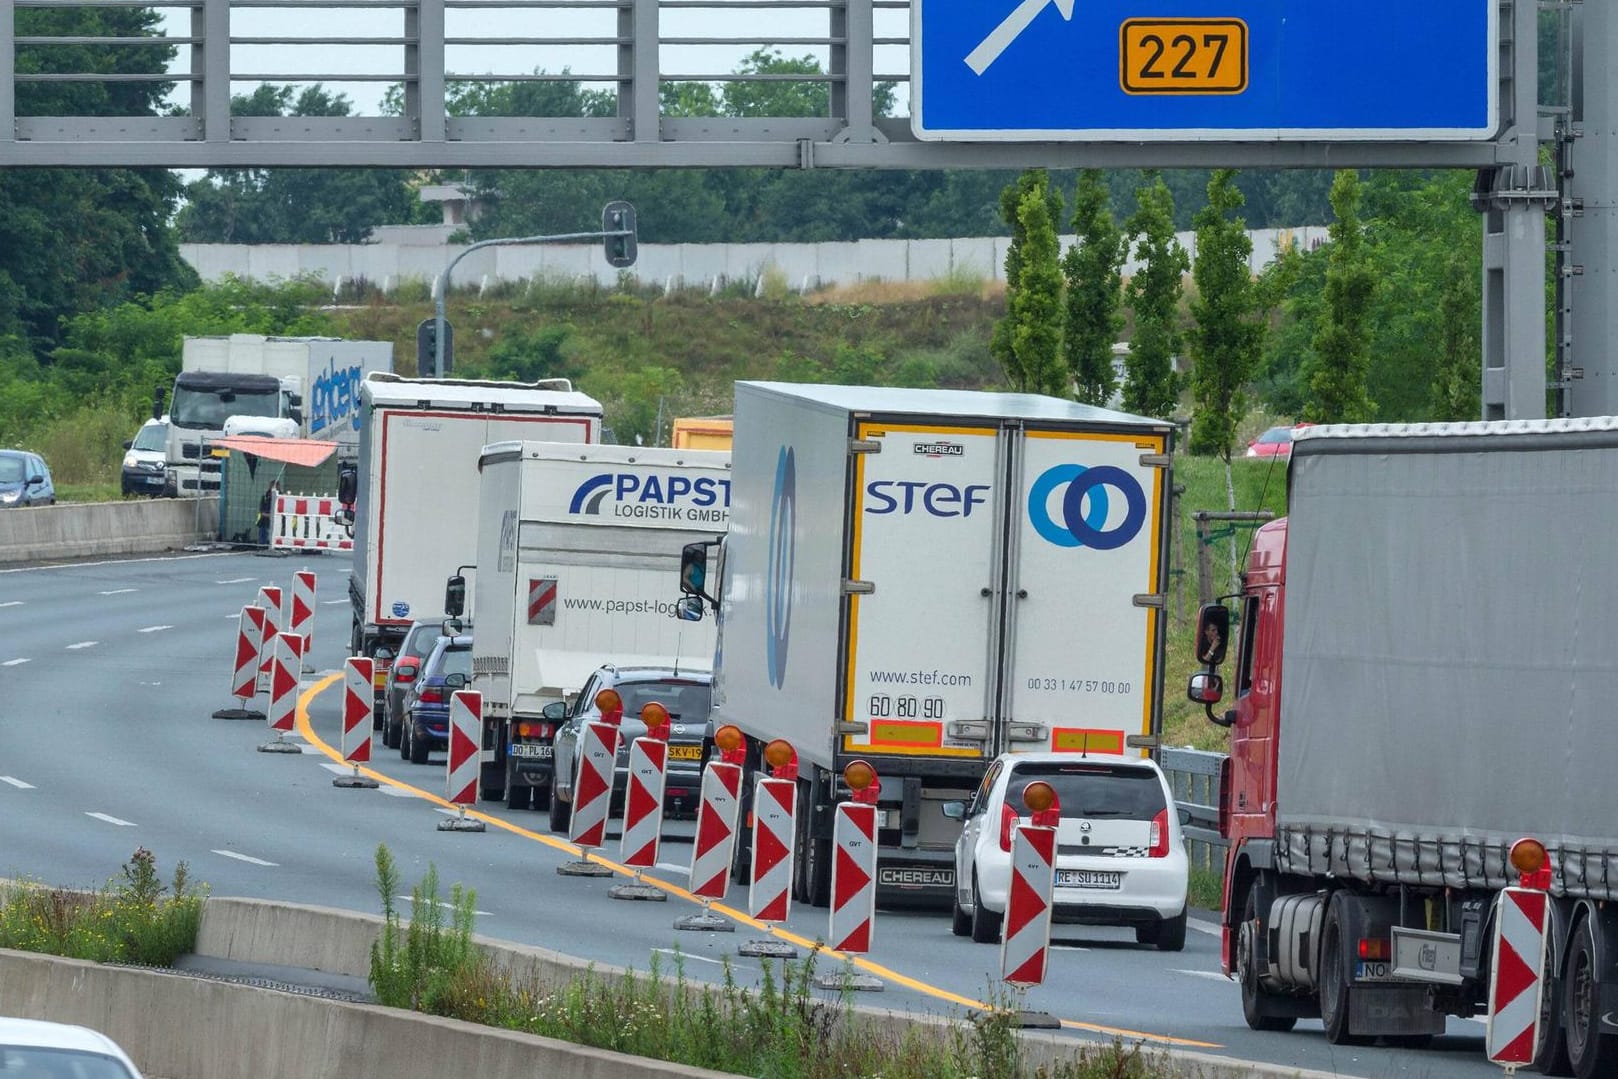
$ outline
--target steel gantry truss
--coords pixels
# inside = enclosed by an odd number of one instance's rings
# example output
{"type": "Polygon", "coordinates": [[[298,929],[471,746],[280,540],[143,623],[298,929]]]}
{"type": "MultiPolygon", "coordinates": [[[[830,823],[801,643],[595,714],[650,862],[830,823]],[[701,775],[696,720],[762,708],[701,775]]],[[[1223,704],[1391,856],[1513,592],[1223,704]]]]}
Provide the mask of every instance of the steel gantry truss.
{"type": "Polygon", "coordinates": [[[1608,84],[1573,89],[1574,102],[1559,114],[1542,117],[1537,98],[1537,19],[1541,6],[1577,13],[1580,0],[1500,0],[1500,126],[1495,138],[1477,141],[921,142],[913,136],[909,116],[878,114],[887,94],[908,109],[909,0],[156,0],[0,0],[0,167],[448,167],[1107,168],[1234,167],[1238,168],[1457,167],[1479,170],[1476,204],[1485,213],[1484,415],[1533,418],[1545,414],[1544,222],[1547,212],[1559,213],[1558,410],[1618,410],[1618,393],[1589,391],[1618,384],[1618,360],[1571,350],[1586,342],[1602,347],[1615,327],[1588,323],[1618,314],[1618,251],[1613,251],[1611,137],[1584,119],[1583,109],[1609,127],[1615,108],[1607,55],[1616,24],[1605,2],[1569,19],[1568,58],[1576,73],[1608,84]],[[370,84],[395,88],[393,115],[275,117],[232,115],[231,98],[257,85],[370,84]],[[520,83],[570,84],[610,103],[608,116],[451,115],[457,88],[520,83]],[[664,90],[682,82],[750,88],[767,109],[769,83],[816,90],[826,115],[694,116],[664,109],[664,90]],[[21,11],[154,8],[166,17],[167,36],[52,36],[18,24],[21,11]],[[172,115],[48,115],[42,104],[62,85],[121,83],[161,87],[176,106],[172,115]],[[738,72],[737,60],[758,49],[817,59],[818,72],[738,72]],[[1558,191],[1573,169],[1541,167],[1540,143],[1557,142],[1560,162],[1579,157],[1580,210],[1576,215],[1558,191]],[[84,57],[137,54],[152,49],[154,62],[110,66],[84,57]]]}

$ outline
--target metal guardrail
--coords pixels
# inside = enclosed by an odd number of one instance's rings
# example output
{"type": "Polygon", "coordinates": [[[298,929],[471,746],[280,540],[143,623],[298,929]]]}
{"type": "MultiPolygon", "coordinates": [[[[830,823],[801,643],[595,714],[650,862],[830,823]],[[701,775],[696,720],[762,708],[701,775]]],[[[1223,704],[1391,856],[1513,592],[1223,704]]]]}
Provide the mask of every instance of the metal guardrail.
{"type": "Polygon", "coordinates": [[[1182,830],[1187,840],[1188,853],[1193,867],[1222,873],[1227,841],[1220,836],[1218,826],[1221,766],[1226,754],[1178,748],[1165,748],[1160,751],[1159,762],[1169,782],[1178,806],[1190,813],[1190,821],[1182,830]]]}

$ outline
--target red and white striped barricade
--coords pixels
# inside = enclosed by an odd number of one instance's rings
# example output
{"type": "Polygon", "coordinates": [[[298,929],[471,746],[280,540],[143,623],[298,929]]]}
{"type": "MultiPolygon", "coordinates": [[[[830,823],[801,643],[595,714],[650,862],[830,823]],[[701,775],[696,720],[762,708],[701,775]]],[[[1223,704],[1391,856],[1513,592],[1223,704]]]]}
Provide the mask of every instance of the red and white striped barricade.
{"type": "Polygon", "coordinates": [[[871,948],[874,926],[877,861],[877,799],[880,788],[874,769],[864,761],[855,761],[845,768],[844,777],[853,792],[852,799],[838,804],[834,821],[831,888],[828,941],[832,949],[844,952],[868,952],[871,948]]]}
{"type": "Polygon", "coordinates": [[[305,657],[312,649],[312,633],[316,600],[316,575],[313,571],[301,570],[293,574],[293,583],[287,598],[287,607],[283,614],[283,622],[287,631],[302,636],[305,643],[305,657]]]}
{"type": "Polygon", "coordinates": [[[1002,979],[1011,985],[1025,987],[1041,984],[1045,977],[1048,957],[1054,885],[1057,826],[1061,815],[1052,787],[1038,780],[1023,788],[1023,801],[1033,813],[1032,823],[1008,822],[1011,829],[1011,877],[1004,920],[1001,954],[1002,979]]]}
{"type": "Polygon", "coordinates": [[[1547,943],[1548,893],[1534,888],[1508,887],[1501,892],[1495,929],[1486,1030],[1486,1047],[1489,1061],[1509,1066],[1532,1064],[1539,1048],[1542,981],[1547,943]]]}
{"type": "Polygon", "coordinates": [[[652,701],[643,708],[641,715],[647,729],[647,734],[632,741],[629,754],[627,785],[619,860],[627,866],[644,869],[656,867],[659,853],[668,750],[669,714],[661,704],[652,701]]]}
{"type": "Polygon", "coordinates": [[[343,719],[341,746],[344,761],[352,765],[352,773],[333,778],[333,785],[339,787],[375,789],[378,785],[378,780],[360,774],[360,765],[371,761],[372,738],[375,697],[372,682],[376,661],[367,657],[349,657],[344,664],[343,719]]]}
{"type": "Polygon", "coordinates": [[[278,494],[275,500],[270,545],[272,549],[324,550],[352,550],[353,544],[346,527],[333,518],[342,505],[336,497],[278,494]]]}
{"type": "Polygon", "coordinates": [[[457,815],[440,821],[437,828],[443,831],[485,831],[483,821],[466,817],[466,808],[476,804],[481,770],[482,693],[469,690],[454,690],[450,700],[448,731],[448,755],[446,765],[446,800],[458,807],[457,815]]]}
{"type": "Polygon", "coordinates": [[[731,877],[743,769],[740,763],[711,761],[703,773],[689,883],[689,890],[696,896],[718,901],[725,900],[731,877]]]}
{"type": "Polygon", "coordinates": [[[749,891],[749,914],[760,921],[785,922],[789,915],[795,839],[796,780],[761,776],[755,779],[753,802],[754,820],[751,875],[749,891]]]}
{"type": "Polygon", "coordinates": [[[602,719],[582,725],[577,748],[569,837],[572,842],[583,848],[598,848],[604,845],[606,823],[610,808],[622,713],[622,702],[615,691],[605,690],[596,697],[602,719]]]}
{"type": "Polygon", "coordinates": [[[239,706],[214,711],[213,718],[264,720],[265,714],[250,707],[257,693],[258,661],[264,622],[264,609],[253,605],[243,606],[240,616],[233,665],[230,694],[240,702],[239,706]]]}
{"type": "Polygon", "coordinates": [[[275,636],[284,626],[281,617],[282,591],[278,586],[266,585],[260,588],[254,605],[263,609],[263,623],[261,635],[256,688],[258,692],[269,692],[271,668],[273,661],[272,643],[275,636]]]}
{"type": "Polygon", "coordinates": [[[270,693],[270,705],[267,715],[268,724],[275,733],[275,740],[259,747],[260,752],[282,752],[301,753],[301,747],[285,740],[285,735],[294,729],[297,699],[300,683],[303,642],[296,634],[277,633],[267,641],[272,657],[272,667],[270,693]]]}

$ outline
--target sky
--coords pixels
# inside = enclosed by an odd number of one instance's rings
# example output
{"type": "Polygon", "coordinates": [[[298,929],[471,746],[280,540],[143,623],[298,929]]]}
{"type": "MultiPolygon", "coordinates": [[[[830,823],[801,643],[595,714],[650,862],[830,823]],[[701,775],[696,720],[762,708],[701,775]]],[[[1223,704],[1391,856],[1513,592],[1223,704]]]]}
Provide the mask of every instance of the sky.
{"type": "MultiPolygon", "coordinates": [[[[315,37],[402,37],[404,29],[403,9],[354,8],[335,2],[319,8],[232,8],[231,37],[303,39],[290,44],[232,44],[233,95],[248,93],[260,82],[303,85],[319,75],[397,75],[404,65],[401,45],[318,45],[301,43],[315,37]]],[[[450,74],[513,75],[567,70],[580,75],[610,75],[616,70],[616,45],[554,44],[557,38],[606,38],[616,35],[616,8],[515,8],[490,6],[486,11],[464,6],[446,11],[446,38],[476,39],[475,43],[446,46],[446,67],[450,74]],[[502,37],[542,39],[542,43],[502,46],[484,43],[502,37]]],[[[813,56],[826,68],[828,47],[786,40],[828,36],[828,12],[823,8],[749,8],[732,0],[716,0],[704,8],[669,8],[659,12],[662,38],[722,37],[723,43],[707,45],[663,44],[659,62],[664,74],[717,77],[734,70],[758,46],[777,47],[787,57],[813,56]]],[[[877,45],[875,66],[878,75],[909,71],[907,9],[877,9],[874,37],[901,40],[901,44],[877,45]]],[[[325,86],[349,97],[355,115],[377,115],[388,82],[324,79],[325,86]]],[[[190,34],[188,11],[160,8],[165,32],[174,37],[190,34]]],[[[190,47],[182,47],[171,71],[190,69],[190,47]]],[[[905,89],[901,83],[898,96],[904,114],[905,89]]],[[[188,92],[180,90],[174,101],[182,103],[188,92]]]]}

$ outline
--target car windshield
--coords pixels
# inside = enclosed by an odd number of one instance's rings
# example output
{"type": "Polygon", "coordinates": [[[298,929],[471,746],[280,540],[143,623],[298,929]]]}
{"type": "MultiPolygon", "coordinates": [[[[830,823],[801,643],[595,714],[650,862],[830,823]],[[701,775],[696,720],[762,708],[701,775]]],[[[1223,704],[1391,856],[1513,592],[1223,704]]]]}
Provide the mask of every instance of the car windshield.
{"type": "Polygon", "coordinates": [[[132,1074],[126,1066],[110,1057],[79,1051],[41,1047],[0,1047],[0,1079],[33,1079],[38,1076],[47,1079],[131,1079],[132,1074]]]}
{"type": "Polygon", "coordinates": [[[1026,784],[1037,779],[1048,783],[1055,789],[1063,818],[1104,818],[1150,820],[1166,808],[1166,801],[1157,775],[1150,768],[1075,761],[1043,764],[1019,764],[1007,781],[1007,801],[1015,808],[1021,809],[1021,792],[1026,784]]]}
{"type": "Polygon", "coordinates": [[[663,681],[621,683],[615,687],[624,703],[624,715],[638,717],[645,704],[655,701],[667,708],[672,719],[687,723],[706,722],[711,708],[711,687],[700,683],[663,681]]]}
{"type": "Polygon", "coordinates": [[[165,449],[168,428],[166,424],[148,424],[143,426],[136,436],[132,443],[132,449],[147,451],[161,451],[165,449]]]}
{"type": "Polygon", "coordinates": [[[21,457],[11,456],[0,456],[0,483],[22,483],[25,477],[25,463],[21,457]]]}
{"type": "Polygon", "coordinates": [[[1293,430],[1288,427],[1276,427],[1266,430],[1256,441],[1260,444],[1278,444],[1292,441],[1293,430]]]}

